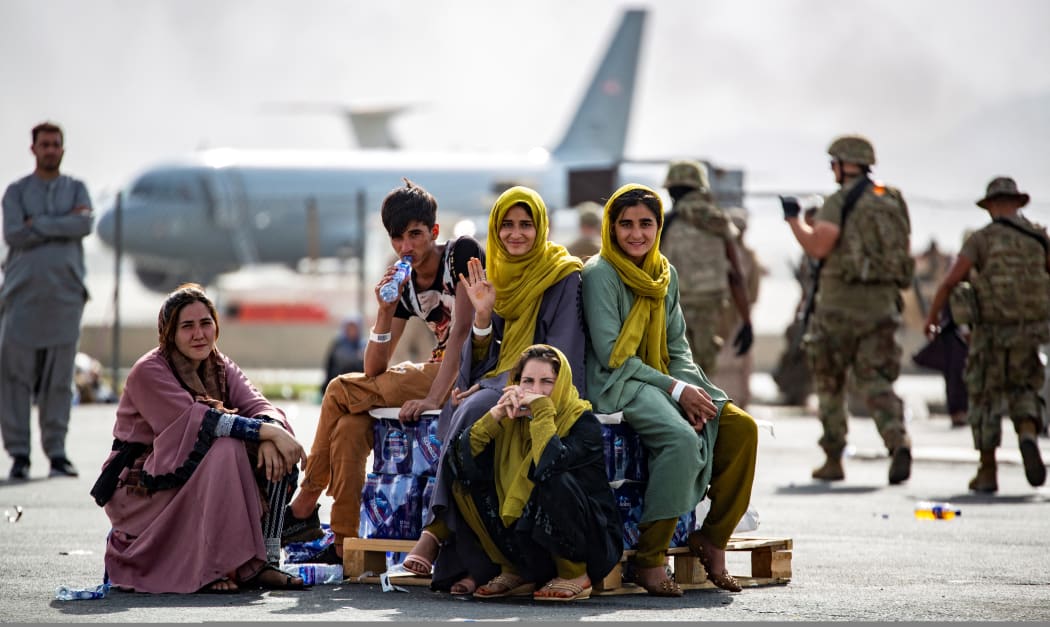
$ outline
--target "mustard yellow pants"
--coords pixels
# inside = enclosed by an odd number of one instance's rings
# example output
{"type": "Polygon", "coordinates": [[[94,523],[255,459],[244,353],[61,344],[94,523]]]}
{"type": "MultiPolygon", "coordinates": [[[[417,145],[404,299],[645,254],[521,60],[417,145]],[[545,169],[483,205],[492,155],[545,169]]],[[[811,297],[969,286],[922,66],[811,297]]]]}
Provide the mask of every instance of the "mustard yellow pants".
{"type": "MultiPolygon", "coordinates": [[[[700,529],[700,533],[718,547],[725,548],[734,529],[746,512],[750,502],[757,454],[758,436],[757,425],[750,415],[731,403],[726,403],[719,419],[719,429],[712,456],[712,477],[707,494],[711,501],[711,508],[700,529]]],[[[677,522],[676,517],[639,525],[640,536],[637,550],[633,560],[636,566],[647,568],[664,565],[666,552],[674,533],[677,522]]]]}

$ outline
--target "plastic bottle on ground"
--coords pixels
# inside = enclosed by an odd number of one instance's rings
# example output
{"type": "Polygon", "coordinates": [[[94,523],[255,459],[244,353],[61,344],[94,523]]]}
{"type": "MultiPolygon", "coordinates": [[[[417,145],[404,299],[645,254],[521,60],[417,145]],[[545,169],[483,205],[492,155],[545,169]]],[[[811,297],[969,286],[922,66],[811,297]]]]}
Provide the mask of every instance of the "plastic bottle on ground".
{"type": "Polygon", "coordinates": [[[76,589],[63,585],[56,588],[55,598],[60,601],[81,600],[100,599],[105,597],[109,589],[108,585],[103,584],[91,589],[76,589]]]}
{"type": "Polygon", "coordinates": [[[944,502],[919,501],[915,507],[915,515],[916,519],[925,520],[950,520],[955,518],[961,516],[961,510],[949,503],[944,502]]]}
{"type": "Polygon", "coordinates": [[[303,579],[303,583],[308,586],[326,584],[337,584],[343,582],[343,566],[339,564],[309,563],[291,564],[285,566],[284,571],[293,576],[297,576],[303,579]]]}

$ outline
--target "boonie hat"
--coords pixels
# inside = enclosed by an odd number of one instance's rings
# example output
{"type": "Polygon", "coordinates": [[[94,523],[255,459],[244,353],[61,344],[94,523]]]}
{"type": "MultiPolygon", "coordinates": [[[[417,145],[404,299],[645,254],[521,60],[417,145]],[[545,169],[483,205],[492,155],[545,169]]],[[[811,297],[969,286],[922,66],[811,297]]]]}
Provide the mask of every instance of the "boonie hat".
{"type": "Polygon", "coordinates": [[[1018,198],[1021,202],[1022,207],[1028,204],[1030,200],[1029,194],[1018,191],[1017,183],[1010,177],[996,177],[987,186],[985,197],[977,201],[976,204],[981,207],[987,209],[987,202],[995,198],[1002,197],[1011,197],[1018,198]]]}

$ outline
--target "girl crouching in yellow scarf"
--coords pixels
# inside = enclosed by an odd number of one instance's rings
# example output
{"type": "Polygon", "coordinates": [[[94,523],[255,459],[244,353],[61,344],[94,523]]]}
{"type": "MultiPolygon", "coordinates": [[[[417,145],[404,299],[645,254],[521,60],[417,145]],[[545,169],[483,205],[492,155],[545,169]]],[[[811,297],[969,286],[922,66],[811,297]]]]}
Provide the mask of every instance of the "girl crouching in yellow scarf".
{"type": "Polygon", "coordinates": [[[538,193],[520,185],[506,190],[494,204],[489,219],[485,265],[475,258],[468,261],[468,276],[461,277],[475,310],[471,340],[463,346],[460,369],[450,403],[446,404],[439,419],[439,436],[445,444],[430,507],[432,517],[404,563],[405,568],[428,576],[440,549],[440,558],[433,565],[432,587],[461,594],[473,592],[477,582],[486,581],[495,574],[491,562],[477,546],[454,539],[462,526],[469,537],[471,533],[455,511],[446,466],[447,442],[474,423],[499,402],[510,372],[524,349],[539,342],[561,349],[571,367],[573,386],[585,395],[584,357],[585,343],[580,288],[582,263],[562,246],[549,241],[549,220],[546,206],[538,193]]]}
{"type": "Polygon", "coordinates": [[[457,506],[487,556],[501,573],[473,593],[478,599],[533,594],[534,599],[544,601],[568,601],[590,597],[592,580],[602,581],[622,555],[622,523],[606,476],[601,425],[572,383],[572,370],[564,355],[557,349],[543,344],[531,346],[521,353],[502,395],[488,413],[452,441],[449,461],[457,478],[452,487],[457,506]],[[549,582],[536,590],[536,582],[549,582]]]}

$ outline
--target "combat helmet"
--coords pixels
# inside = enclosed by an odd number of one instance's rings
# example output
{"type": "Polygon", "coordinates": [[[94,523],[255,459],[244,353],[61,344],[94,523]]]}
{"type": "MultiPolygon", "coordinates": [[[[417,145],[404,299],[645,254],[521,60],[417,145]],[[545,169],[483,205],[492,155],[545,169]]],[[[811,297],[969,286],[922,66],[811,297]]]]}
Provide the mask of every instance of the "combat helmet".
{"type": "Polygon", "coordinates": [[[868,139],[860,135],[842,135],[833,140],[827,151],[829,155],[841,161],[870,166],[876,163],[874,148],[868,139]]]}
{"type": "Polygon", "coordinates": [[[669,189],[677,186],[703,190],[710,190],[706,168],[700,162],[693,160],[679,160],[670,163],[663,187],[669,189]]]}

